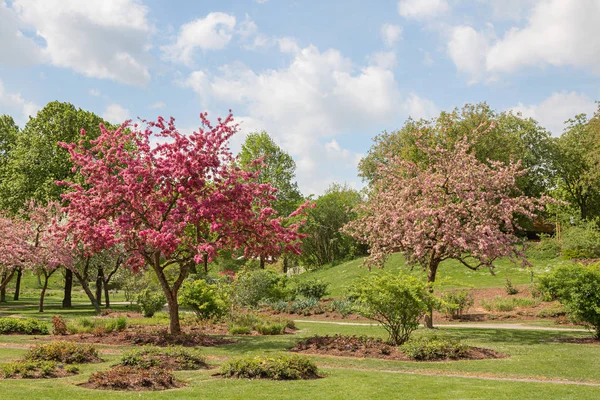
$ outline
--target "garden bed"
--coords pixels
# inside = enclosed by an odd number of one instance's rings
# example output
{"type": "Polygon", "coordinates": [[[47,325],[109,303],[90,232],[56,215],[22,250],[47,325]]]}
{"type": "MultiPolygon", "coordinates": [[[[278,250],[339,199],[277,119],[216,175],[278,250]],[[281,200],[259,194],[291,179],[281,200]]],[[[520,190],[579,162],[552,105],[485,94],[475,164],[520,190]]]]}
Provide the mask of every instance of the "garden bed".
{"type": "MultiPolygon", "coordinates": [[[[298,353],[326,355],[363,358],[375,358],[391,360],[414,361],[416,360],[403,353],[399,347],[389,345],[382,340],[377,338],[337,335],[332,336],[315,336],[298,342],[290,351],[298,353]]],[[[483,359],[506,358],[507,356],[489,349],[468,346],[457,358],[448,358],[437,359],[436,361],[459,360],[463,359],[474,360],[483,359]]]]}
{"type": "Polygon", "coordinates": [[[172,389],[182,387],[186,385],[185,383],[175,379],[171,371],[159,367],[141,368],[133,368],[125,366],[116,366],[108,370],[96,372],[90,376],[88,382],[78,385],[89,389],[108,390],[137,391],[152,391],[172,389]]]}

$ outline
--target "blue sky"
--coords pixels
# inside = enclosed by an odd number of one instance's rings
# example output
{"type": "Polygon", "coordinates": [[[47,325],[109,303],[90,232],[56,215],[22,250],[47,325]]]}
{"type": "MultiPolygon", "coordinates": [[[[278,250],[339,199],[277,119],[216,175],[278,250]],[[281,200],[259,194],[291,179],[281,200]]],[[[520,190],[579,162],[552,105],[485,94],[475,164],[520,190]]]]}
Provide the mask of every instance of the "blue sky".
{"type": "Polygon", "coordinates": [[[21,126],[42,106],[52,100],[68,101],[116,123],[132,117],[151,119],[159,115],[175,117],[181,130],[188,133],[198,127],[198,113],[206,110],[214,119],[232,109],[242,129],[231,145],[237,150],[247,132],[264,129],[296,159],[298,183],[304,194],[321,193],[334,181],[361,187],[355,165],[370,147],[372,137],[384,130],[399,129],[407,117],[426,118],[469,102],[487,101],[495,110],[514,110],[533,117],[558,136],[565,120],[581,112],[592,114],[600,97],[600,0],[393,0],[364,1],[204,0],[0,0],[0,114],[12,114],[21,126]]]}

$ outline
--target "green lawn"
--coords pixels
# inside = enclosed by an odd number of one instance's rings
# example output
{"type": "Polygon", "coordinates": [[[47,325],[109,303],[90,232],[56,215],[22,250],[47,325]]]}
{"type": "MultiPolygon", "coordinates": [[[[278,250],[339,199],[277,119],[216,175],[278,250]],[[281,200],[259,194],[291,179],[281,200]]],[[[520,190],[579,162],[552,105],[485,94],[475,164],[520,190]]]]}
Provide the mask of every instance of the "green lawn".
{"type": "MultiPolygon", "coordinates": [[[[441,263],[437,276],[437,280],[442,288],[474,287],[479,288],[501,287],[505,284],[507,276],[514,285],[529,283],[531,278],[530,270],[516,265],[506,259],[496,262],[495,275],[491,274],[488,268],[477,271],[470,270],[455,260],[447,260],[441,263]]],[[[298,279],[320,279],[330,283],[330,296],[335,297],[343,297],[346,289],[353,281],[368,274],[369,270],[362,266],[363,259],[358,259],[334,266],[328,266],[301,274],[298,279]]],[[[393,254],[387,261],[383,269],[394,274],[399,271],[425,277],[423,270],[418,267],[412,268],[406,265],[403,257],[399,254],[393,254]]],[[[571,264],[569,260],[538,258],[530,256],[529,260],[533,265],[534,277],[548,272],[555,267],[562,264],[571,264]]],[[[380,269],[372,269],[376,274],[380,269]]]]}

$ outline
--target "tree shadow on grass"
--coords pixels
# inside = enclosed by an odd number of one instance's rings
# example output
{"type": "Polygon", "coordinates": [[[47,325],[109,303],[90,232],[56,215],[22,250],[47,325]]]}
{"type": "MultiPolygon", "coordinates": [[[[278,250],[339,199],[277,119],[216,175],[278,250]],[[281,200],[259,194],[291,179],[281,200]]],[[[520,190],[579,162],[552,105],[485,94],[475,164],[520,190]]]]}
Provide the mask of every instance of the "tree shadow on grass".
{"type": "Polygon", "coordinates": [[[228,345],[220,346],[220,349],[224,351],[237,354],[242,353],[261,353],[268,352],[285,351],[290,348],[293,347],[300,338],[293,335],[277,335],[275,336],[248,336],[236,337],[236,342],[228,345]]]}
{"type": "Polygon", "coordinates": [[[549,331],[520,330],[512,329],[479,329],[449,328],[445,328],[440,330],[462,340],[470,340],[485,343],[525,344],[529,345],[534,344],[548,343],[562,341],[569,338],[576,339],[590,336],[585,332],[549,331]]]}

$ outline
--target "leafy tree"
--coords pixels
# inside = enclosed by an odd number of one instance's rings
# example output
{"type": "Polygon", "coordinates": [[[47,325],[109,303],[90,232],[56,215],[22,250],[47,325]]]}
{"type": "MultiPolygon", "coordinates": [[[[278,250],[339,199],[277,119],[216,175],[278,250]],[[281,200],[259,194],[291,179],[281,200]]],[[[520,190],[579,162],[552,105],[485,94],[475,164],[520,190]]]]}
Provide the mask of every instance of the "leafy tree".
{"type": "Polygon", "coordinates": [[[9,159],[10,153],[14,147],[16,141],[19,134],[19,128],[16,124],[11,116],[5,115],[1,115],[0,118],[0,182],[2,182],[3,171],[5,166],[9,159]]]}
{"type": "Polygon", "coordinates": [[[434,148],[438,146],[450,150],[464,137],[468,137],[472,144],[471,150],[480,162],[500,161],[505,164],[520,161],[527,172],[518,178],[517,183],[525,195],[538,196],[548,188],[552,175],[549,155],[551,150],[549,132],[542,128],[535,120],[510,112],[497,113],[484,102],[475,105],[467,104],[461,110],[456,109],[451,112],[441,112],[437,118],[430,120],[408,120],[400,131],[386,132],[374,137],[374,143],[368,153],[359,163],[359,174],[365,181],[372,183],[378,178],[379,165],[389,163],[392,157],[398,158],[417,163],[429,163],[429,157],[421,147],[425,146],[434,148]],[[484,132],[475,135],[474,132],[484,132]],[[417,137],[420,143],[416,143],[417,137]]]}
{"type": "Polygon", "coordinates": [[[306,223],[301,227],[301,231],[309,236],[303,239],[301,260],[305,265],[320,266],[333,262],[355,257],[364,251],[354,238],[339,230],[347,223],[356,218],[355,208],[363,201],[361,194],[346,185],[333,184],[314,202],[315,207],[308,210],[306,223]]]}
{"type": "Polygon", "coordinates": [[[568,121],[566,131],[558,138],[553,141],[551,160],[558,179],[558,186],[554,195],[568,201],[577,208],[582,219],[588,219],[600,215],[600,113],[598,112],[589,121],[584,113],[568,121]]]}
{"type": "MultiPolygon", "coordinates": [[[[200,262],[206,252],[211,259],[217,255],[219,248],[243,249],[248,257],[257,253],[286,251],[299,252],[299,234],[297,225],[284,226],[283,218],[272,218],[273,210],[270,206],[274,190],[271,185],[257,182],[257,174],[241,170],[235,163],[226,143],[236,131],[231,114],[214,126],[201,114],[204,129],[190,135],[182,135],[177,131],[173,119],[166,121],[159,117],[157,122],[148,122],[144,130],[126,125],[113,131],[101,127],[101,134],[91,149],[86,149],[83,143],[62,144],[68,151],[85,184],[62,182],[72,190],[64,195],[69,216],[67,228],[76,243],[82,245],[86,252],[93,254],[113,247],[118,244],[123,246],[128,256],[126,264],[132,268],[150,267],[157,276],[168,304],[170,319],[170,333],[180,334],[178,291],[189,273],[192,264],[200,262]],[[216,236],[222,238],[221,247],[215,248],[211,239],[216,236]],[[151,145],[152,138],[160,138],[160,144],[151,145]]],[[[291,215],[302,212],[301,208],[291,215]]]]}
{"type": "Polygon", "coordinates": [[[261,183],[268,183],[278,190],[275,194],[276,199],[272,204],[273,209],[275,209],[279,215],[287,216],[296,210],[303,200],[302,196],[295,181],[294,182],[296,165],[292,157],[277,145],[269,135],[264,131],[257,133],[251,133],[247,136],[238,156],[238,161],[243,169],[254,172],[258,172],[258,181],[261,183]],[[256,163],[258,159],[262,159],[262,163],[256,163]]]}
{"type": "MultiPolygon", "coordinates": [[[[515,195],[517,178],[525,173],[518,163],[505,166],[502,162],[493,162],[489,165],[478,161],[470,149],[470,140],[464,137],[450,150],[440,147],[418,146],[430,161],[425,165],[395,157],[378,170],[379,179],[374,182],[368,203],[359,207],[360,217],[347,225],[343,230],[361,241],[370,245],[370,256],[365,260],[365,264],[383,266],[388,255],[397,251],[402,252],[409,263],[420,265],[427,273],[428,282],[434,282],[439,265],[443,260],[456,259],[470,269],[488,268],[492,271],[494,261],[501,257],[507,257],[527,263],[524,254],[517,246],[518,241],[517,232],[521,227],[515,217],[519,215],[532,220],[541,209],[546,199],[538,200],[522,195],[515,195]]],[[[427,326],[432,327],[431,314],[427,320],[427,326]]]]}

